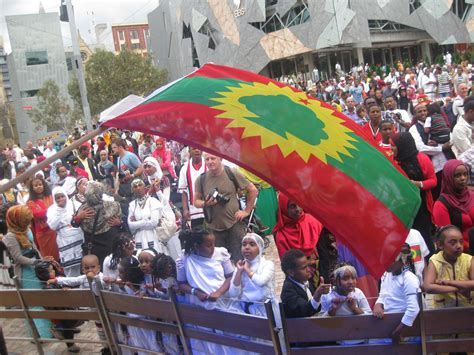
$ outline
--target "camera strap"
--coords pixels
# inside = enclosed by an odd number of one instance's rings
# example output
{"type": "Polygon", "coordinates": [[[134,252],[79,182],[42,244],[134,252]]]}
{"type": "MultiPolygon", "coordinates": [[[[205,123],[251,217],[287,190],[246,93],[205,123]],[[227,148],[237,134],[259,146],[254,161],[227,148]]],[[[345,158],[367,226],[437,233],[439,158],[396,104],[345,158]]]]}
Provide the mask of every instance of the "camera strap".
{"type": "MultiPolygon", "coordinates": [[[[226,165],[224,165],[224,170],[226,173],[228,178],[230,179],[234,186],[237,194],[239,190],[239,186],[236,178],[230,167],[226,165]]],[[[205,183],[206,175],[207,172],[205,172],[200,175],[199,180],[201,192],[204,196],[204,187],[205,183]]]]}

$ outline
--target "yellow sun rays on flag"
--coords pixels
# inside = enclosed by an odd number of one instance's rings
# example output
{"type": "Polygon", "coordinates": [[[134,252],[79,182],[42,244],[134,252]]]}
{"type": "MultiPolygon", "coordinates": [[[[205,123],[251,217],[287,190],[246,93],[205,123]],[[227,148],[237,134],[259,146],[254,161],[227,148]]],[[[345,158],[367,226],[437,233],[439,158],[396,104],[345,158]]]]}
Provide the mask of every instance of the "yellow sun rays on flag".
{"type": "MultiPolygon", "coordinates": [[[[266,84],[256,82],[251,84],[241,84],[227,87],[228,91],[217,93],[223,97],[211,98],[211,100],[221,103],[212,108],[223,111],[217,118],[231,119],[232,121],[225,127],[230,128],[245,128],[242,138],[255,137],[261,137],[262,150],[263,149],[277,144],[285,158],[294,151],[307,163],[311,154],[327,164],[327,156],[342,162],[341,154],[351,158],[352,156],[348,149],[357,149],[352,143],[358,140],[350,135],[353,131],[341,123],[345,122],[340,118],[332,114],[332,110],[321,105],[320,101],[309,99],[303,92],[296,92],[287,86],[280,87],[270,82],[266,84]],[[302,105],[311,110],[315,120],[320,120],[323,126],[323,130],[327,137],[320,140],[318,144],[311,144],[287,131],[285,133],[286,138],[257,123],[258,114],[249,110],[246,105],[241,102],[242,98],[255,96],[256,95],[274,97],[284,95],[297,105],[302,105]]],[[[285,120],[297,119],[290,117],[284,117],[285,120]]]]}

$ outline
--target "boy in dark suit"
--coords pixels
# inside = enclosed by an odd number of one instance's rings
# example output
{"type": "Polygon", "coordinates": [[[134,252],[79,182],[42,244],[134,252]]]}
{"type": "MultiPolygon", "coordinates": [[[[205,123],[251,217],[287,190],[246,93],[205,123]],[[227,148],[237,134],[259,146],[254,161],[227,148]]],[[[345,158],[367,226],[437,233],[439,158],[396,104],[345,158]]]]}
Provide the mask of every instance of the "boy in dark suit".
{"type": "Polygon", "coordinates": [[[311,278],[308,260],[302,251],[295,249],[291,249],[286,251],[282,258],[281,265],[282,269],[286,276],[282,289],[281,298],[286,318],[310,317],[316,314],[320,309],[320,299],[322,294],[327,294],[330,290],[331,284],[324,284],[324,278],[320,277],[320,284],[316,290],[312,284],[307,281],[311,278]]]}

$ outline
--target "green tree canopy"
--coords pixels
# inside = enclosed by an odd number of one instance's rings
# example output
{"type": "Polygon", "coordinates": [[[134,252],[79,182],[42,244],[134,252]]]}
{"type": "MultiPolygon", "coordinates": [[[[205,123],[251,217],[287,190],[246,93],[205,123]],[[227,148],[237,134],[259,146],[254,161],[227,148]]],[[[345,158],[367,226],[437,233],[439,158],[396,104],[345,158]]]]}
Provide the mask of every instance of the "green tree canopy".
{"type": "Polygon", "coordinates": [[[67,102],[67,100],[60,92],[58,85],[52,80],[48,80],[44,82],[43,87],[39,90],[37,95],[38,101],[37,107],[27,113],[38,128],[46,126],[51,130],[61,130],[69,134],[73,132],[75,125],[80,122],[81,116],[80,112],[71,108],[67,102]]]}
{"type": "MultiPolygon", "coordinates": [[[[165,70],[160,70],[154,67],[150,59],[142,57],[140,54],[129,51],[124,51],[117,55],[113,53],[102,50],[97,50],[90,58],[85,67],[85,78],[89,103],[92,115],[96,115],[125,97],[131,94],[143,96],[162,85],[167,81],[167,74],[165,70]]],[[[72,80],[69,86],[69,92],[78,107],[81,107],[81,102],[77,80],[72,80]]]]}

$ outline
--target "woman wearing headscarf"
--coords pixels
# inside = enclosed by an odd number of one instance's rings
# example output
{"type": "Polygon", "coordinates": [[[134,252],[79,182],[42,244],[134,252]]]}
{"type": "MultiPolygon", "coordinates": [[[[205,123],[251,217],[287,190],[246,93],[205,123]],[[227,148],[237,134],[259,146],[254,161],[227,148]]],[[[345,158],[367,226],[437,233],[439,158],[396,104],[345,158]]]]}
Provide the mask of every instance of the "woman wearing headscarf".
{"type": "Polygon", "coordinates": [[[471,230],[474,225],[474,200],[472,192],[467,185],[469,178],[469,170],[463,162],[459,160],[448,160],[444,166],[443,171],[443,177],[440,198],[435,202],[433,211],[434,223],[439,227],[451,224],[456,226],[463,232],[464,246],[465,250],[469,249],[471,254],[474,252],[474,236],[471,230]]]}
{"type": "Polygon", "coordinates": [[[161,205],[161,216],[160,227],[158,227],[160,237],[163,241],[167,239],[166,246],[168,250],[168,253],[174,260],[181,256],[181,244],[179,238],[178,228],[176,222],[176,217],[170,201],[170,183],[168,177],[163,174],[160,165],[156,159],[152,157],[147,157],[144,162],[144,169],[149,185],[148,195],[157,199],[161,205]]]}
{"type": "Polygon", "coordinates": [[[421,200],[420,207],[414,221],[412,228],[418,230],[422,235],[429,249],[431,254],[435,252],[435,248],[434,243],[431,237],[433,205],[433,199],[431,191],[437,185],[437,179],[432,162],[428,156],[422,153],[418,152],[413,136],[408,132],[403,132],[392,135],[394,158],[402,169],[415,186],[419,188],[421,200]]]}
{"type": "Polygon", "coordinates": [[[239,305],[239,309],[246,313],[265,317],[267,316],[264,303],[268,300],[272,301],[273,309],[277,316],[277,322],[279,322],[278,302],[275,292],[275,282],[274,277],[275,269],[273,261],[267,260],[263,257],[264,245],[264,240],[258,235],[254,233],[248,233],[242,240],[242,253],[243,259],[237,262],[228,292],[231,298],[236,298],[240,301],[239,305]]]}
{"type": "MultiPolygon", "coordinates": [[[[41,260],[40,254],[33,241],[33,236],[29,227],[33,218],[33,213],[27,206],[21,205],[9,207],[6,216],[6,220],[8,232],[3,239],[3,242],[7,248],[9,253],[13,260],[14,264],[14,273],[20,280],[22,289],[41,289],[42,285],[36,276],[34,268],[41,260]]],[[[34,319],[35,324],[42,338],[51,338],[50,329],[52,325],[50,321],[45,319],[34,319]]],[[[52,257],[48,257],[44,260],[51,261],[52,257]]]]}
{"type": "Polygon", "coordinates": [[[59,253],[56,241],[56,231],[50,229],[47,223],[47,210],[53,203],[53,201],[50,188],[46,182],[41,176],[37,175],[30,181],[29,188],[29,198],[27,205],[33,213],[33,233],[35,242],[42,255],[47,256],[52,256],[55,260],[59,260],[59,253]]]}
{"type": "Polygon", "coordinates": [[[129,203],[128,224],[130,231],[134,236],[136,248],[141,249],[154,248],[157,252],[169,255],[166,249],[166,245],[161,242],[156,229],[160,221],[162,212],[162,204],[154,197],[149,195],[146,190],[144,182],[140,179],[134,179],[131,184],[132,192],[135,197],[135,199],[129,203]]]}
{"type": "Polygon", "coordinates": [[[84,241],[85,248],[84,253],[96,255],[99,260],[101,266],[105,258],[112,252],[112,246],[114,239],[118,237],[121,231],[121,209],[119,203],[114,201],[103,201],[103,195],[106,189],[100,182],[90,181],[87,185],[85,193],[85,201],[73,219],[72,224],[75,227],[81,227],[84,233],[84,241]]]}
{"type": "Polygon", "coordinates": [[[54,201],[53,205],[48,208],[47,215],[47,222],[50,228],[57,232],[57,244],[59,249],[60,265],[64,268],[64,272],[67,277],[75,277],[80,275],[81,271],[82,249],[81,247],[84,241],[84,236],[83,231],[79,228],[74,228],[71,223],[74,213],[73,203],[68,198],[66,190],[60,186],[54,187],[52,193],[54,201]]]}
{"type": "Polygon", "coordinates": [[[287,250],[292,249],[300,249],[308,258],[316,254],[316,248],[323,225],[315,218],[311,215],[303,211],[294,201],[289,199],[285,194],[279,191],[278,198],[277,222],[273,230],[276,244],[280,259],[287,250]]]}
{"type": "Polygon", "coordinates": [[[88,178],[84,177],[78,177],[75,184],[76,188],[74,194],[70,197],[71,203],[72,201],[74,213],[80,208],[83,203],[85,203],[85,193],[87,185],[89,181],[88,178]]]}
{"type": "Polygon", "coordinates": [[[159,163],[164,175],[170,175],[173,180],[177,178],[176,173],[172,164],[172,160],[171,151],[166,148],[166,139],[162,138],[158,138],[156,141],[156,148],[152,155],[159,163]]]}

